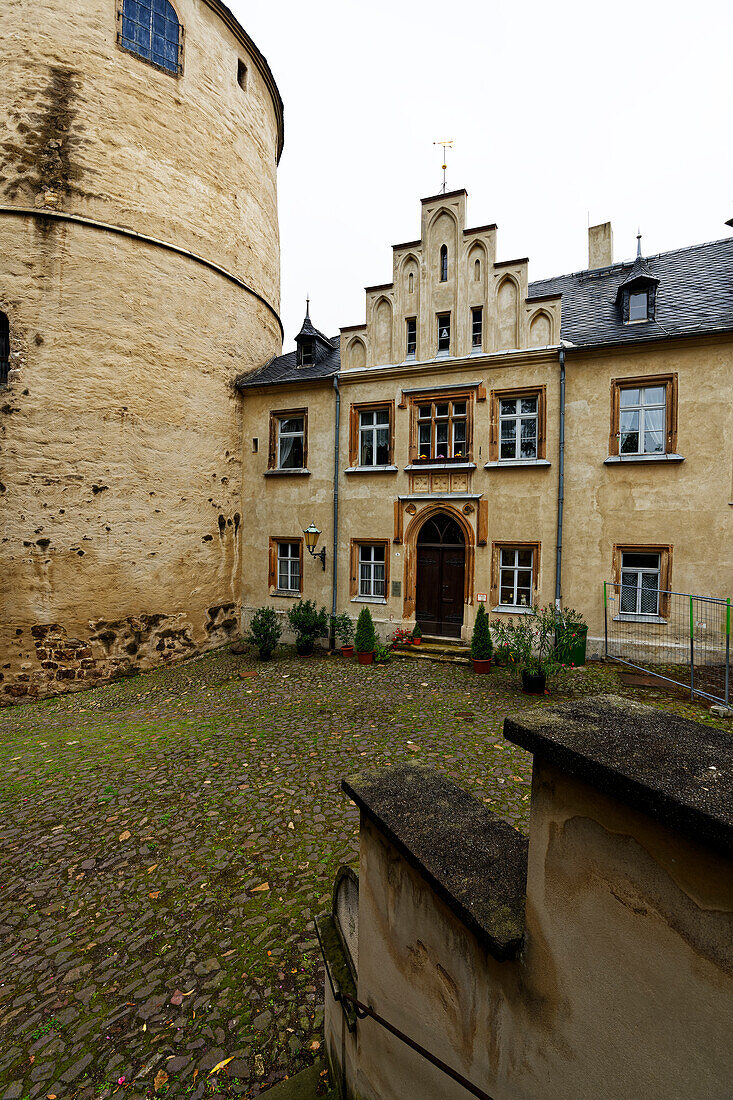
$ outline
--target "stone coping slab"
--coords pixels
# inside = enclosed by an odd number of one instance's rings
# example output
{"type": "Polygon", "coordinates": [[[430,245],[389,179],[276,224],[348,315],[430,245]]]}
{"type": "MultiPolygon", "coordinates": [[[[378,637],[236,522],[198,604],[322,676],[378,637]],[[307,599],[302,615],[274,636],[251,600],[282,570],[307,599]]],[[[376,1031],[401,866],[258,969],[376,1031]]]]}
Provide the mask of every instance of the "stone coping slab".
{"type": "Polygon", "coordinates": [[[494,957],[502,961],[517,954],[524,931],[528,840],[479,800],[433,769],[415,764],[402,764],[386,768],[366,771],[351,780],[342,780],[342,789],[432,887],[436,893],[494,957]]]}
{"type": "Polygon", "coordinates": [[[525,712],[505,719],[503,736],[563,771],[676,830],[727,855],[733,854],[733,738],[728,733],[611,694],[525,712]]]}

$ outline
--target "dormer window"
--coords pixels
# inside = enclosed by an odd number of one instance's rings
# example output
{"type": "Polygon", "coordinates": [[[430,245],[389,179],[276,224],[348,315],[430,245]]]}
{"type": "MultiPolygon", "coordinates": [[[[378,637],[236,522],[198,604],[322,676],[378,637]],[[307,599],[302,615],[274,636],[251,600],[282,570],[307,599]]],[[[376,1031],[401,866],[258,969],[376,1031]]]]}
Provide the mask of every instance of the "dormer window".
{"type": "Polygon", "coordinates": [[[659,280],[653,273],[648,263],[641,255],[641,241],[638,237],[637,256],[627,276],[618,287],[617,296],[617,306],[624,324],[654,321],[657,292],[659,280]]]}
{"type": "Polygon", "coordinates": [[[298,352],[298,366],[304,366],[313,365],[315,361],[315,340],[303,340],[299,343],[298,352]]]}
{"type": "Polygon", "coordinates": [[[629,315],[628,319],[630,322],[637,321],[646,321],[649,316],[649,296],[648,291],[645,289],[636,291],[629,293],[629,315]]]}
{"type": "Polygon", "coordinates": [[[440,251],[440,282],[446,282],[448,278],[448,254],[447,245],[442,245],[440,251]]]}

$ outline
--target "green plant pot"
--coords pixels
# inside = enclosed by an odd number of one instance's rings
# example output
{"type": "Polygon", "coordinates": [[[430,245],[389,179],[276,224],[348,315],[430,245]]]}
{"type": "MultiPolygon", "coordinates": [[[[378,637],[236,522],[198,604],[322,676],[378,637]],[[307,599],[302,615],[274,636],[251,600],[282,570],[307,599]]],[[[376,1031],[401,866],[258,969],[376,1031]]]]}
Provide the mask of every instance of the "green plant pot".
{"type": "Polygon", "coordinates": [[[586,660],[586,651],[588,627],[585,625],[576,628],[575,632],[577,636],[571,649],[568,655],[568,662],[576,667],[584,665],[586,660]]]}

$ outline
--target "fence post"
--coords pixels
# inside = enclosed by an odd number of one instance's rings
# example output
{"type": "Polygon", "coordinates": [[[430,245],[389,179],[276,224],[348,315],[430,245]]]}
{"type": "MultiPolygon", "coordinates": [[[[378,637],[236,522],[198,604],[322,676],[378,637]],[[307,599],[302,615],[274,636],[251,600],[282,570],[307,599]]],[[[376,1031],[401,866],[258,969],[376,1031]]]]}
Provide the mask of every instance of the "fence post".
{"type": "Polygon", "coordinates": [[[603,581],[603,588],[604,610],[604,654],[606,659],[608,659],[608,633],[607,610],[607,582],[603,581]]]}
{"type": "Polygon", "coordinates": [[[694,702],[694,604],[693,597],[691,594],[689,598],[690,606],[690,682],[691,702],[694,702]]]}
{"type": "Polygon", "coordinates": [[[731,603],[731,596],[727,597],[725,612],[725,706],[731,706],[731,603]]]}

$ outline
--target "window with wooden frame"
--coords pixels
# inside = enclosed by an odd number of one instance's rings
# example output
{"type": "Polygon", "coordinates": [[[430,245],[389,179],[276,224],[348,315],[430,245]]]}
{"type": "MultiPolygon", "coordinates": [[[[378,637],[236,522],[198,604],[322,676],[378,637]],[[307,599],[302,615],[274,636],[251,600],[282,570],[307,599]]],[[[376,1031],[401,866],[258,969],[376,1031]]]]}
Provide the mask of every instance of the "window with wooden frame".
{"type": "Polygon", "coordinates": [[[672,557],[673,546],[653,544],[615,544],[613,548],[612,571],[615,588],[616,607],[614,618],[631,621],[665,621],[668,615],[670,600],[672,557]]]}
{"type": "Polygon", "coordinates": [[[417,395],[411,397],[410,463],[461,462],[471,461],[473,440],[473,391],[417,395]]]}
{"type": "Polygon", "coordinates": [[[286,472],[304,470],[307,466],[307,409],[274,410],[270,414],[270,424],[268,469],[286,472]]]}
{"type": "Polygon", "coordinates": [[[389,586],[389,540],[351,540],[350,563],[350,593],[352,598],[385,602],[389,586]]]}
{"type": "Polygon", "coordinates": [[[676,453],[677,444],[677,373],[630,378],[614,379],[611,384],[611,427],[609,441],[609,456],[628,456],[642,457],[676,453]]]}
{"type": "Polygon", "coordinates": [[[490,414],[489,462],[532,462],[546,459],[546,386],[491,390],[490,414]]]}
{"type": "Polygon", "coordinates": [[[303,538],[270,537],[269,542],[269,568],[268,583],[270,590],[279,594],[294,595],[302,595],[303,559],[303,538]]]}
{"type": "Polygon", "coordinates": [[[540,542],[492,542],[491,578],[491,603],[494,610],[516,611],[530,608],[537,603],[540,557],[540,542]]]}
{"type": "Polygon", "coordinates": [[[350,408],[349,433],[349,465],[353,468],[365,469],[389,466],[393,463],[394,419],[394,402],[353,404],[350,408]]]}

